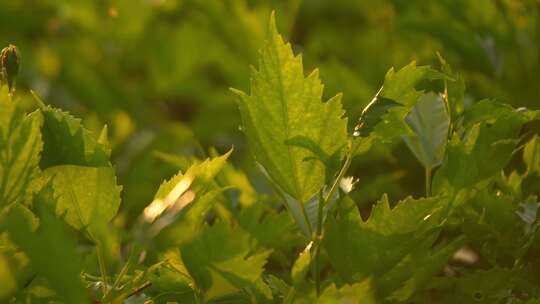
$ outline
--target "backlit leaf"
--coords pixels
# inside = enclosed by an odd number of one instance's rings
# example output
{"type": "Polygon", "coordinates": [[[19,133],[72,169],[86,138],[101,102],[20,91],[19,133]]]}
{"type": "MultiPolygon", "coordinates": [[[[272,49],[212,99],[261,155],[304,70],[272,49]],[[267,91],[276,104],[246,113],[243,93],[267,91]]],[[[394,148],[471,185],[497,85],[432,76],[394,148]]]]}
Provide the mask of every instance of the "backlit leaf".
{"type": "Polygon", "coordinates": [[[36,177],[39,172],[38,164],[40,159],[40,155],[43,145],[41,137],[40,129],[43,122],[43,117],[38,111],[27,115],[18,107],[8,94],[5,87],[0,87],[0,207],[13,204],[25,200],[25,195],[31,191],[29,186],[32,179],[36,177]]]}
{"type": "Polygon", "coordinates": [[[326,102],[322,102],[323,86],[319,78],[317,69],[305,78],[301,55],[294,55],[290,44],[286,44],[278,33],[273,15],[270,22],[268,39],[260,53],[259,70],[253,69],[251,77],[251,91],[249,95],[237,90],[233,90],[239,96],[238,101],[244,129],[250,148],[256,159],[265,169],[274,182],[284,191],[302,203],[306,202],[323,187],[327,174],[325,164],[318,159],[325,159],[341,152],[345,145],[347,137],[347,120],[342,117],[344,113],[340,100],[342,95],[337,95],[326,102]],[[316,148],[319,155],[314,154],[312,149],[290,144],[296,138],[303,138],[303,141],[316,148]]]}
{"type": "Polygon", "coordinates": [[[64,218],[68,224],[79,230],[86,230],[94,240],[99,239],[101,235],[105,234],[107,225],[116,214],[120,205],[120,195],[121,187],[116,185],[116,179],[114,169],[110,167],[89,167],[69,165],[64,165],[47,168],[44,172],[45,176],[52,178],[52,185],[54,190],[54,194],[57,199],[56,210],[57,215],[64,218]]]}

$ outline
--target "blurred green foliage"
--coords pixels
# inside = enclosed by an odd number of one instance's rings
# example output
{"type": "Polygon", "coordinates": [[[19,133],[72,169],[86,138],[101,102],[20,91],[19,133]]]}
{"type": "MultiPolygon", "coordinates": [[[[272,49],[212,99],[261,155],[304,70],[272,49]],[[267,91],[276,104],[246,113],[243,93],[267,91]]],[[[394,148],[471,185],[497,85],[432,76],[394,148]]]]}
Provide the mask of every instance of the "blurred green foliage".
{"type": "MultiPolygon", "coordinates": [[[[445,303],[480,301],[525,300],[540,297],[534,272],[538,269],[538,215],[539,163],[538,114],[482,98],[489,97],[518,107],[539,108],[540,100],[540,1],[534,0],[347,1],[207,0],[11,0],[0,3],[0,46],[17,45],[22,58],[16,89],[16,106],[7,90],[1,92],[4,143],[0,143],[5,158],[0,220],[8,234],[0,234],[0,298],[9,296],[23,286],[22,296],[29,301],[59,297],[69,303],[90,296],[112,302],[131,301],[138,288],[158,303],[176,299],[188,303],[196,299],[253,303],[298,301],[313,304],[316,292],[309,272],[320,259],[323,284],[318,303],[340,303],[362,298],[369,302],[381,297],[390,302],[429,301],[445,294],[445,303]],[[322,243],[294,225],[301,226],[289,200],[286,204],[293,217],[286,213],[277,189],[287,190],[288,180],[273,184],[254,166],[247,145],[231,86],[249,93],[251,74],[267,35],[268,19],[275,9],[279,30],[303,60],[292,73],[285,64],[281,68],[295,80],[317,68],[324,87],[322,101],[341,93],[349,124],[328,127],[348,140],[359,118],[367,126],[366,145],[347,172],[358,179],[353,191],[328,195],[329,217],[322,243]],[[478,256],[474,262],[455,265],[446,264],[457,250],[478,256]],[[171,212],[170,196],[180,184],[185,205],[171,212]],[[440,165],[434,172],[432,192],[423,174],[440,165]],[[152,216],[154,202],[168,206],[152,216]],[[89,296],[74,279],[80,273],[89,296]],[[424,88],[449,95],[422,94],[424,88]],[[31,96],[30,89],[54,108],[31,96]],[[314,259],[312,246],[323,253],[314,259]],[[439,72],[424,65],[442,66],[439,72]],[[71,293],[61,294],[66,283],[71,293]],[[39,253],[52,252],[54,259],[39,253]]],[[[309,167],[299,176],[318,179],[313,191],[295,198],[308,208],[305,225],[317,220],[317,199],[305,202],[335,177],[339,167],[325,161],[326,173],[312,169],[303,152],[292,161],[309,167]]],[[[323,146],[300,137],[278,142],[286,147],[268,158],[282,157],[289,146],[310,151],[323,146]]],[[[282,135],[263,114],[246,128],[270,130],[265,141],[282,135]]],[[[313,121],[303,122],[295,116],[300,136],[325,127],[313,121]]],[[[263,80],[256,99],[280,99],[267,89],[280,86],[281,79],[268,88],[263,80]]],[[[276,176],[268,162],[261,162],[269,176],[276,176]]],[[[289,97],[301,92],[301,86],[292,89],[289,97]]],[[[275,143],[253,154],[265,154],[275,143]]],[[[341,120],[337,103],[334,118],[341,120]]],[[[303,113],[298,102],[295,114],[303,113]]]]}
{"type": "MultiPolygon", "coordinates": [[[[343,91],[343,103],[352,125],[377,91],[388,68],[404,66],[413,60],[423,64],[438,64],[437,51],[467,80],[466,104],[487,96],[518,106],[534,107],[540,103],[540,5],[538,1],[498,0],[478,0],[406,1],[400,0],[366,1],[189,0],[127,0],[99,1],[9,0],[0,5],[0,45],[17,44],[24,59],[18,83],[19,90],[32,89],[46,100],[83,118],[87,127],[97,132],[108,123],[115,164],[122,184],[126,185],[124,208],[133,208],[132,216],[138,214],[159,181],[175,172],[153,155],[156,150],[188,156],[205,154],[201,147],[214,146],[223,151],[232,145],[236,147],[235,159],[241,164],[246,157],[245,143],[239,131],[240,118],[229,87],[245,89],[249,81],[249,64],[255,64],[258,51],[266,34],[266,23],[271,10],[276,10],[280,30],[291,42],[296,52],[303,52],[307,72],[318,66],[325,88],[325,99],[343,91]]],[[[373,186],[384,181],[393,183],[388,191],[391,196],[403,197],[405,192],[421,194],[424,188],[415,181],[424,173],[411,155],[401,143],[398,147],[376,149],[362,160],[356,171],[362,183],[373,186]],[[372,175],[386,173],[373,181],[372,175]]],[[[371,201],[380,195],[379,191],[370,195],[363,195],[361,201],[371,201]]]]}

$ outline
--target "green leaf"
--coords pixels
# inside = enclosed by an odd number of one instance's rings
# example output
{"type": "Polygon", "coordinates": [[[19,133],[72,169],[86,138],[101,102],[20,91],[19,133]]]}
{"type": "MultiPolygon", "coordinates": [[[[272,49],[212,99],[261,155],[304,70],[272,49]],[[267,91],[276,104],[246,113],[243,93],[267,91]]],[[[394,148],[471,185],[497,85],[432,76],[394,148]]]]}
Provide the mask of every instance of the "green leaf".
{"type": "Polygon", "coordinates": [[[464,112],[465,81],[461,75],[453,72],[451,67],[441,55],[437,53],[439,60],[441,64],[441,70],[446,74],[455,79],[453,80],[445,80],[446,92],[445,92],[448,103],[448,107],[449,111],[450,121],[453,122],[457,121],[458,117],[464,112]]]}
{"type": "MultiPolygon", "coordinates": [[[[482,259],[491,263],[496,264],[505,260],[509,257],[518,257],[526,247],[530,235],[526,235],[530,232],[527,221],[533,223],[536,219],[534,205],[523,204],[523,209],[519,208],[518,203],[523,203],[511,196],[502,193],[498,193],[495,186],[485,186],[481,191],[477,191],[474,196],[470,194],[465,204],[461,205],[458,211],[467,216],[463,216],[460,225],[462,233],[466,236],[469,243],[473,248],[478,248],[477,250],[482,259]],[[529,208],[533,210],[526,210],[529,208]],[[519,218],[522,216],[526,218],[519,218]]],[[[534,197],[533,200],[525,203],[535,203],[534,197]]]]}
{"type": "Polygon", "coordinates": [[[540,202],[537,202],[537,197],[533,196],[529,196],[524,202],[520,203],[521,210],[516,211],[516,213],[521,219],[525,225],[525,234],[529,234],[529,233],[533,232],[533,228],[537,220],[538,214],[538,210],[540,206],[540,202]]]}
{"type": "Polygon", "coordinates": [[[18,108],[6,91],[4,86],[0,90],[0,207],[24,201],[26,195],[30,193],[31,189],[29,186],[32,179],[36,177],[39,172],[38,165],[43,144],[41,138],[40,128],[43,122],[43,116],[38,112],[34,112],[28,115],[18,108]]]}
{"type": "Polygon", "coordinates": [[[110,149],[107,144],[106,136],[102,132],[99,143],[93,136],[93,134],[82,126],[80,119],[74,117],[68,113],[52,107],[46,106],[40,100],[44,121],[42,129],[43,143],[43,151],[40,166],[43,169],[54,166],[63,165],[73,165],[98,167],[103,166],[110,166],[109,158],[110,154],[110,149]]]}
{"type": "Polygon", "coordinates": [[[312,235],[313,231],[316,231],[316,227],[313,226],[317,217],[313,215],[313,212],[310,213],[312,216],[310,217],[306,210],[317,210],[318,198],[314,197],[304,204],[302,204],[298,201],[291,197],[287,195],[285,199],[284,203],[295,222],[302,232],[305,237],[309,239],[312,235]]]}
{"type": "Polygon", "coordinates": [[[17,288],[17,282],[13,272],[10,268],[9,262],[7,258],[0,252],[0,282],[2,282],[2,285],[0,285],[0,300],[7,301],[11,295],[17,288]]]}
{"type": "Polygon", "coordinates": [[[195,281],[198,288],[203,291],[205,300],[209,300],[222,297],[236,293],[242,289],[251,286],[260,278],[267,258],[271,251],[265,251],[249,254],[249,235],[239,229],[234,229],[224,223],[219,223],[207,228],[195,239],[181,248],[181,255],[187,269],[195,281]]]}
{"type": "Polygon", "coordinates": [[[371,285],[369,280],[364,280],[364,281],[350,285],[346,285],[342,286],[338,289],[334,283],[325,289],[316,303],[323,304],[332,304],[353,303],[374,304],[376,303],[376,299],[372,290],[371,285]]]}
{"type": "Polygon", "coordinates": [[[271,207],[263,203],[259,203],[247,208],[243,208],[238,217],[238,222],[241,227],[250,234],[252,238],[256,240],[256,244],[257,248],[273,248],[275,249],[282,248],[286,249],[296,245],[296,241],[300,238],[296,233],[295,226],[289,214],[286,211],[278,212],[271,207]]]}
{"type": "Polygon", "coordinates": [[[510,269],[502,268],[496,266],[487,270],[479,270],[457,277],[446,278],[448,291],[446,303],[505,303],[514,299],[514,294],[518,294],[520,287],[517,278],[518,273],[510,269]]]}
{"type": "Polygon", "coordinates": [[[250,148],[256,159],[264,168],[272,180],[285,192],[301,203],[306,202],[324,186],[326,175],[333,175],[318,158],[313,149],[307,149],[301,146],[286,144],[300,138],[318,151],[319,156],[329,157],[336,154],[341,155],[347,139],[347,120],[342,117],[344,113],[341,104],[341,95],[337,95],[326,102],[321,101],[323,88],[316,70],[305,78],[301,55],[295,56],[290,45],[285,43],[277,31],[273,15],[270,21],[268,40],[260,53],[258,70],[253,69],[251,76],[251,91],[250,95],[240,91],[233,90],[239,96],[238,101],[244,129],[250,148]]]}
{"type": "Polygon", "coordinates": [[[195,301],[193,286],[194,283],[185,266],[178,250],[170,250],[165,253],[163,257],[166,262],[152,270],[148,274],[148,278],[152,284],[151,288],[146,294],[151,295],[159,295],[160,299],[166,301],[181,300],[182,303],[191,303],[195,301]],[[168,293],[171,296],[167,297],[168,293]]]}
{"type": "Polygon", "coordinates": [[[211,208],[215,205],[218,196],[222,194],[223,190],[221,189],[215,189],[199,195],[189,202],[189,205],[184,207],[177,216],[170,218],[165,217],[156,221],[155,227],[162,229],[154,233],[152,230],[152,235],[157,233],[155,240],[159,247],[160,248],[168,248],[172,246],[180,246],[192,240],[198,236],[197,232],[201,229],[205,222],[206,217],[211,208]]]}
{"type": "Polygon", "coordinates": [[[232,150],[221,156],[206,160],[200,163],[196,163],[190,167],[185,173],[179,172],[169,180],[163,182],[160,186],[151,204],[144,209],[144,217],[147,222],[152,222],[166,210],[176,205],[176,211],[179,211],[194,200],[189,200],[182,205],[176,204],[182,196],[186,194],[189,190],[197,196],[203,195],[206,190],[213,181],[214,177],[218,174],[225,164],[227,159],[233,150],[232,150]]]}
{"type": "Polygon", "coordinates": [[[403,136],[405,142],[420,162],[426,169],[430,170],[439,165],[443,159],[448,136],[448,132],[450,121],[444,102],[441,96],[433,93],[429,93],[421,96],[416,104],[406,118],[406,122],[413,132],[413,136],[403,136]]]}
{"type": "Polygon", "coordinates": [[[379,279],[380,293],[390,294],[388,299],[400,302],[407,302],[414,295],[425,289],[431,279],[441,271],[455,252],[464,244],[465,238],[459,238],[449,243],[433,249],[431,248],[434,241],[432,238],[428,238],[419,246],[396,267],[379,279]]]}
{"type": "Polygon", "coordinates": [[[120,203],[120,195],[121,187],[116,184],[115,170],[111,167],[88,167],[68,165],[49,167],[44,172],[44,176],[52,179],[52,185],[54,190],[54,194],[57,199],[56,210],[57,215],[63,217],[68,224],[77,229],[87,231],[92,239],[97,240],[107,233],[107,225],[117,213],[120,203]]]}
{"type": "Polygon", "coordinates": [[[45,278],[58,297],[67,303],[88,303],[87,295],[80,279],[80,273],[82,269],[82,262],[77,251],[75,239],[68,234],[64,223],[55,216],[53,211],[54,201],[51,187],[47,186],[35,197],[34,205],[38,209],[39,223],[37,228],[37,219],[33,217],[32,213],[21,205],[16,205],[12,208],[6,221],[6,226],[11,239],[23,250],[29,258],[32,269],[39,275],[45,278]]]}
{"type": "Polygon", "coordinates": [[[416,66],[416,62],[413,62],[396,72],[393,68],[388,71],[385,77],[384,84],[368,106],[363,111],[358,126],[354,129],[358,132],[355,135],[365,136],[370,135],[382,141],[388,141],[398,136],[407,135],[412,135],[410,130],[405,122],[405,118],[422,94],[422,92],[416,90],[416,86],[421,82],[426,80],[446,78],[445,75],[427,66],[416,66]]]}
{"type": "Polygon", "coordinates": [[[527,167],[527,173],[530,174],[534,172],[540,173],[540,138],[536,134],[525,146],[523,153],[523,159],[527,167]]]}
{"type": "Polygon", "coordinates": [[[534,118],[530,113],[517,111],[508,106],[489,100],[483,100],[473,105],[464,113],[462,125],[453,136],[447,147],[447,155],[433,180],[433,193],[438,193],[472,187],[481,181],[500,173],[510,159],[519,140],[519,133],[523,124],[534,118]]]}
{"type": "Polygon", "coordinates": [[[359,123],[355,128],[354,136],[360,136],[365,137],[369,135],[373,130],[378,123],[380,123],[383,117],[388,111],[394,107],[402,105],[394,101],[394,100],[382,97],[383,96],[376,95],[373,99],[363,110],[359,119],[359,123]]]}
{"type": "Polygon", "coordinates": [[[311,250],[314,242],[310,242],[299,255],[294,263],[291,271],[291,275],[292,281],[294,286],[297,286],[303,283],[307,274],[308,274],[312,260],[312,254],[311,250]]]}
{"type": "Polygon", "coordinates": [[[347,282],[354,282],[362,278],[381,276],[392,269],[420,243],[430,235],[432,235],[438,220],[436,214],[448,201],[439,197],[428,198],[415,200],[411,198],[399,202],[395,208],[391,210],[386,196],[374,206],[370,217],[366,222],[360,221],[357,215],[358,211],[354,209],[348,209],[347,213],[340,212],[337,219],[329,218],[323,243],[328,254],[330,262],[339,275],[347,282]]]}

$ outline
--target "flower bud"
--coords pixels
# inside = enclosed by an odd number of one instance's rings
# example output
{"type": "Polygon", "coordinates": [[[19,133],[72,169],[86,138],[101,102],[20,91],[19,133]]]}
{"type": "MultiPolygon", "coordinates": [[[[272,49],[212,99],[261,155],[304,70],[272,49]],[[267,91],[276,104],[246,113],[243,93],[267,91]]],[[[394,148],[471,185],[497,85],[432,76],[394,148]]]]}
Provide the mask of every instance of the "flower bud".
{"type": "Polygon", "coordinates": [[[19,54],[17,47],[13,45],[10,45],[2,50],[0,54],[0,63],[2,76],[3,80],[7,82],[9,90],[11,91],[17,75],[18,74],[20,61],[19,54]]]}

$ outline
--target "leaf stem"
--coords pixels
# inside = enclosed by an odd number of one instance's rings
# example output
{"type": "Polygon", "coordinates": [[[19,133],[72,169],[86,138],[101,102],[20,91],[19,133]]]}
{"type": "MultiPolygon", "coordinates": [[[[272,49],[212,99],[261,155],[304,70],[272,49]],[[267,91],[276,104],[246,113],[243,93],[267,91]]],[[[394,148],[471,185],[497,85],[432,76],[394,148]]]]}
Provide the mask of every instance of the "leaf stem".
{"type": "Polygon", "coordinates": [[[345,162],[340,171],[332,186],[325,199],[323,205],[325,206],[327,205],[337,189],[341,180],[344,176],[351,165],[353,152],[351,149],[347,154],[345,162]]]}
{"type": "Polygon", "coordinates": [[[323,237],[323,233],[324,207],[328,205],[334,194],[337,190],[340,182],[346,173],[350,166],[352,161],[352,156],[354,152],[351,142],[349,145],[345,161],[329,191],[326,197],[324,199],[322,192],[319,199],[318,214],[316,232],[313,236],[312,239],[314,245],[312,258],[313,264],[313,273],[315,284],[317,299],[320,295],[320,247],[323,237]]]}
{"type": "Polygon", "coordinates": [[[97,242],[96,247],[97,257],[101,275],[102,280],[103,284],[103,291],[104,297],[108,292],[109,283],[105,261],[105,258],[103,254],[103,248],[101,244],[101,242],[97,242]]]}
{"type": "Polygon", "coordinates": [[[151,286],[152,284],[152,283],[148,281],[139,287],[135,289],[127,295],[126,299],[137,294],[141,292],[145,289],[151,286]]]}
{"type": "Polygon", "coordinates": [[[431,181],[432,169],[426,167],[425,170],[425,193],[426,197],[430,197],[431,195],[431,181]]]}
{"type": "Polygon", "coordinates": [[[319,236],[315,236],[316,241],[314,243],[314,247],[312,253],[313,268],[313,272],[315,284],[316,294],[317,298],[319,297],[321,293],[320,282],[320,249],[321,239],[319,236]]]}
{"type": "Polygon", "coordinates": [[[117,276],[111,288],[107,290],[103,297],[104,300],[107,300],[111,294],[111,292],[117,288],[120,284],[123,278],[128,272],[133,264],[136,257],[139,252],[139,251],[134,244],[125,263],[119,274],[117,276]]]}

